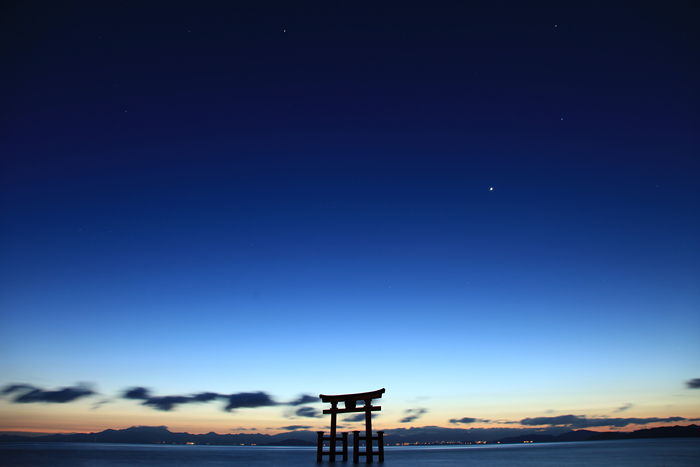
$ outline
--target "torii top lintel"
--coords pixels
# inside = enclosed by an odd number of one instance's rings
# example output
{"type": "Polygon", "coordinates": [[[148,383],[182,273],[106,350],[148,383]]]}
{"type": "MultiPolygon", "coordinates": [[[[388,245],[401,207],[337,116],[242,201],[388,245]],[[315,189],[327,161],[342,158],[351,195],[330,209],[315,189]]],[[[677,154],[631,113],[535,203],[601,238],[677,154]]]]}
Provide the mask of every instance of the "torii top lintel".
{"type": "Polygon", "coordinates": [[[333,412],[337,413],[352,412],[364,412],[381,410],[381,406],[371,406],[371,400],[381,398],[386,389],[382,388],[382,389],[370,392],[338,395],[326,395],[320,394],[319,396],[323,402],[330,403],[332,404],[332,409],[323,411],[324,414],[328,414],[333,412]],[[345,402],[345,409],[337,409],[337,402],[345,402]],[[365,407],[356,407],[356,402],[361,400],[365,402],[365,407]]]}

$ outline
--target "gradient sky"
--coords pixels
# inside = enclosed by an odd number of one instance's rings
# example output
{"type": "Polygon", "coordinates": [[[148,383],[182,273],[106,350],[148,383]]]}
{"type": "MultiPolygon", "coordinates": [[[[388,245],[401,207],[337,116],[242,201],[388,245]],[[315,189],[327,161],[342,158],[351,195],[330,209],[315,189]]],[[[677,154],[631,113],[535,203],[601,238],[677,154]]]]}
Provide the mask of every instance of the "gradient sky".
{"type": "Polygon", "coordinates": [[[19,2],[4,6],[0,16],[2,124],[0,128],[0,386],[32,385],[34,403],[17,401],[30,387],[0,396],[0,430],[93,431],[137,425],[165,425],[178,432],[275,432],[292,425],[322,428],[329,421],[313,417],[322,404],[283,405],[302,396],[387,389],[375,426],[517,427],[536,417],[631,418],[625,429],[668,424],[669,417],[682,417],[681,425],[700,418],[700,196],[700,41],[695,3],[585,2],[246,2],[194,2],[19,2]],[[151,397],[263,392],[279,405],[225,411],[226,399],[179,404],[167,412],[122,396],[133,387],[149,388],[151,397]],[[58,389],[94,392],[63,403],[44,402],[58,389]]]}

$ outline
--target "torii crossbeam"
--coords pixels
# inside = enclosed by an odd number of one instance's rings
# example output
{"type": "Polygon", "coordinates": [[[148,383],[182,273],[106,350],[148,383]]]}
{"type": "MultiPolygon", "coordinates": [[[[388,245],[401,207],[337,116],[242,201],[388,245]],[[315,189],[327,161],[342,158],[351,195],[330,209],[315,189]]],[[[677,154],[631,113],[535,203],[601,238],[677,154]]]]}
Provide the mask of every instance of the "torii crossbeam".
{"type": "Polygon", "coordinates": [[[336,437],[337,413],[365,412],[365,420],[366,428],[364,437],[359,436],[360,431],[353,431],[353,462],[359,462],[359,456],[366,456],[367,462],[372,462],[374,454],[377,454],[380,462],[384,462],[383,437],[383,431],[378,431],[376,436],[372,436],[371,412],[381,410],[381,406],[372,406],[372,400],[381,398],[386,389],[362,393],[335,395],[319,395],[322,401],[331,404],[331,408],[322,412],[331,416],[330,436],[326,437],[322,431],[318,432],[317,462],[321,462],[324,455],[328,455],[331,462],[335,461],[337,441],[342,441],[342,448],[343,460],[347,462],[348,450],[347,432],[343,432],[341,438],[336,437]],[[323,440],[330,440],[329,451],[323,451],[323,440]],[[364,439],[366,447],[364,452],[359,451],[359,441],[364,439]],[[373,445],[373,440],[378,440],[378,450],[374,452],[373,445]],[[357,407],[357,401],[363,401],[365,405],[357,407]],[[344,408],[337,407],[339,402],[344,402],[344,408]]]}

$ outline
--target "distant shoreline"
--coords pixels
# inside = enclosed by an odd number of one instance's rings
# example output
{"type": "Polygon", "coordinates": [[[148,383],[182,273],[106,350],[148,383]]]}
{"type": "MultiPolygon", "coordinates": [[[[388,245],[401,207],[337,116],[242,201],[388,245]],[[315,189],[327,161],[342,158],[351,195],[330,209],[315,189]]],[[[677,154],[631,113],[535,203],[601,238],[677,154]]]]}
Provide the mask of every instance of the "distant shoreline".
{"type": "MultiPolygon", "coordinates": [[[[0,443],[47,442],[74,442],[130,444],[228,445],[263,446],[316,446],[316,432],[302,431],[284,433],[276,435],[258,434],[226,434],[222,435],[212,432],[205,434],[173,433],[163,426],[159,427],[135,427],[119,430],[110,429],[97,433],[53,434],[41,436],[0,435],[0,443]]],[[[631,432],[596,432],[588,430],[578,430],[556,435],[529,434],[486,441],[465,440],[461,441],[450,440],[422,441],[405,442],[400,435],[385,435],[385,446],[403,446],[420,445],[424,446],[447,445],[510,444],[533,443],[544,443],[638,439],[679,438],[700,438],[700,426],[694,424],[687,426],[672,426],[638,430],[631,432]]]]}

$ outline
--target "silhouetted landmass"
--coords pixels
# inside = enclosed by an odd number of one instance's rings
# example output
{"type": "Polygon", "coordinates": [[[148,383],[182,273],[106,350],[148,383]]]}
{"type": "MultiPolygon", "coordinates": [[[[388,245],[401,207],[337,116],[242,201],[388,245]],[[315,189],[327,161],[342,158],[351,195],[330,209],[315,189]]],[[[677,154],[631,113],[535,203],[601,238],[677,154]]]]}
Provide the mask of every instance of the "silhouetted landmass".
{"type": "Polygon", "coordinates": [[[629,433],[621,432],[616,432],[598,433],[588,438],[589,441],[602,440],[631,439],[662,438],[691,438],[700,437],[700,426],[694,425],[684,426],[663,427],[638,430],[629,433]]]}
{"type": "Polygon", "coordinates": [[[533,442],[533,443],[554,442],[579,441],[613,440],[626,439],[665,438],[677,438],[700,437],[700,427],[696,425],[684,426],[662,427],[657,428],[637,430],[633,432],[608,432],[602,433],[589,430],[578,430],[565,433],[557,436],[533,434],[505,438],[495,441],[495,443],[506,444],[533,442]]]}
{"type": "Polygon", "coordinates": [[[261,445],[284,441],[292,435],[298,438],[306,437],[309,443],[316,439],[316,433],[308,432],[296,432],[273,435],[256,433],[244,434],[219,434],[212,432],[205,434],[173,433],[164,426],[151,427],[147,426],[138,426],[120,430],[109,429],[98,433],[80,434],[56,434],[36,437],[5,435],[0,435],[0,442],[88,442],[111,443],[148,444],[188,444],[186,443],[221,445],[261,445]]]}
{"type": "MultiPolygon", "coordinates": [[[[109,429],[98,433],[56,434],[40,436],[0,435],[0,442],[87,442],[143,444],[184,444],[188,443],[218,445],[257,445],[280,446],[316,446],[317,432],[302,430],[294,431],[273,435],[257,433],[219,434],[212,432],[205,434],[173,433],[164,426],[151,427],[139,426],[120,430],[109,429]]],[[[567,432],[557,435],[535,434],[520,435],[497,439],[480,435],[482,442],[508,444],[530,442],[537,443],[593,440],[700,437],[700,427],[696,425],[689,425],[638,430],[630,433],[614,432],[599,433],[587,430],[579,430],[567,432]]],[[[477,442],[473,435],[468,438],[466,430],[425,427],[425,429],[393,430],[402,433],[411,432],[411,436],[391,434],[385,435],[385,445],[404,444],[472,444],[477,442]]]]}
{"type": "Polygon", "coordinates": [[[16,435],[0,435],[0,442],[21,442],[34,441],[41,437],[35,437],[16,435]]]}
{"type": "MultiPolygon", "coordinates": [[[[421,427],[399,428],[386,429],[384,437],[385,445],[435,444],[467,444],[497,440],[509,436],[518,436],[533,431],[516,428],[456,428],[433,426],[425,426],[421,427]]],[[[561,432],[552,434],[560,434],[561,432]]]]}
{"type": "Polygon", "coordinates": [[[597,433],[597,432],[589,430],[578,430],[574,431],[568,432],[556,436],[552,435],[530,434],[512,437],[503,438],[495,442],[502,444],[509,444],[531,442],[535,443],[552,442],[560,442],[581,441],[589,439],[593,435],[597,433]]]}
{"type": "Polygon", "coordinates": [[[52,434],[53,433],[40,432],[36,432],[16,431],[0,431],[0,435],[20,436],[27,437],[35,437],[44,436],[52,434]]]}

